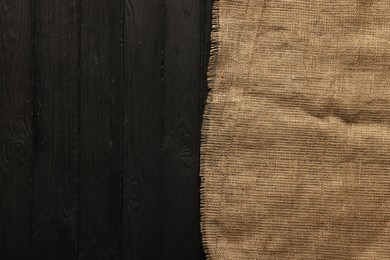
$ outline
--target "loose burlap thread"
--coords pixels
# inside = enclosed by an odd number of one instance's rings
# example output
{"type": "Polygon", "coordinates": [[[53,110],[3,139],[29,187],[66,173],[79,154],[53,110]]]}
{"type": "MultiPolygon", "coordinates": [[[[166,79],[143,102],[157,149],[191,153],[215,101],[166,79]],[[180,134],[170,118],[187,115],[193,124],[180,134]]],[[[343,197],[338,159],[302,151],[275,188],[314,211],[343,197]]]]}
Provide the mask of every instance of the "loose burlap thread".
{"type": "Polygon", "coordinates": [[[206,107],[202,131],[201,162],[201,220],[204,248],[209,259],[390,259],[390,71],[390,0],[216,0],[214,4],[211,59],[209,67],[210,93],[206,107]]]}

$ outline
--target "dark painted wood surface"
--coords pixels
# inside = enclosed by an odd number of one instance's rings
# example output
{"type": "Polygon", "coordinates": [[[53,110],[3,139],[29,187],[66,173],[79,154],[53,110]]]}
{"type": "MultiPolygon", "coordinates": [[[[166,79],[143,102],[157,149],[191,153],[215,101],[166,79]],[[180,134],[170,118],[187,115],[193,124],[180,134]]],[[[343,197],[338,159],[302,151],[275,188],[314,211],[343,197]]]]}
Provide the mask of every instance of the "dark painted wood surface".
{"type": "Polygon", "coordinates": [[[163,121],[162,106],[162,93],[163,89],[161,68],[163,57],[162,53],[163,43],[163,27],[162,12],[163,2],[159,0],[125,0],[124,17],[124,64],[123,105],[123,198],[122,233],[122,259],[160,259],[161,251],[161,219],[162,163],[161,149],[162,145],[162,125],[163,121]]]}
{"type": "Polygon", "coordinates": [[[162,210],[163,228],[163,259],[199,259],[201,251],[201,243],[199,225],[199,157],[201,94],[201,41],[201,25],[202,1],[184,0],[180,1],[172,0],[166,0],[164,12],[164,134],[163,151],[164,155],[163,180],[163,206],[162,210]]]}
{"type": "Polygon", "coordinates": [[[79,83],[80,79],[79,54],[79,34],[78,29],[80,8],[76,0],[63,1],[35,0],[33,7],[34,21],[33,25],[34,33],[33,43],[34,49],[34,64],[33,71],[34,93],[34,128],[33,171],[32,188],[34,201],[32,215],[32,259],[74,259],[77,255],[78,184],[79,142],[79,83]]]}
{"type": "Polygon", "coordinates": [[[179,259],[204,259],[199,222],[199,161],[200,131],[203,105],[207,95],[207,72],[211,10],[211,0],[84,0],[52,0],[15,1],[1,0],[0,5],[0,127],[0,259],[179,259]]]}
{"type": "Polygon", "coordinates": [[[31,0],[0,1],[0,133],[0,250],[2,259],[28,259],[31,246],[31,181],[32,127],[32,91],[31,68],[32,62],[31,45],[32,41],[31,18],[31,0]]]}
{"type": "Polygon", "coordinates": [[[120,22],[122,9],[120,0],[83,0],[81,7],[81,75],[80,108],[80,159],[79,174],[80,178],[78,212],[79,210],[78,235],[79,239],[78,248],[79,259],[119,259],[121,202],[121,173],[122,127],[121,116],[122,112],[121,103],[121,73],[122,69],[121,32],[120,22]]]}

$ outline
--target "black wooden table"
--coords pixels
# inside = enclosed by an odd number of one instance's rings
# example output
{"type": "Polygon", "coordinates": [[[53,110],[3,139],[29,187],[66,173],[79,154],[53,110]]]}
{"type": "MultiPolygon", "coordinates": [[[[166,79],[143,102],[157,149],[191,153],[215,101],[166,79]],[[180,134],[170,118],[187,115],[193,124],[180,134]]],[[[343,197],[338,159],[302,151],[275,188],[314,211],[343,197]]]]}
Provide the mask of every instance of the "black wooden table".
{"type": "Polygon", "coordinates": [[[206,75],[209,51],[211,8],[211,0],[1,0],[0,4],[0,200],[0,260],[25,259],[49,260],[74,259],[167,259],[172,260],[203,259],[199,223],[199,154],[202,107],[207,93],[206,75]]]}

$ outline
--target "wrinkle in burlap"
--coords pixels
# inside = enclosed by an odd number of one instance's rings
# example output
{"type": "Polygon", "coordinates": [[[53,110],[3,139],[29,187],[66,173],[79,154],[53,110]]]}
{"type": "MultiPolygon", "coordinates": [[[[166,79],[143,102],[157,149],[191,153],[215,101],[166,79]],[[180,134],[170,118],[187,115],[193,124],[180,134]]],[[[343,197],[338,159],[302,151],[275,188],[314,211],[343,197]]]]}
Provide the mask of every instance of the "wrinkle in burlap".
{"type": "Polygon", "coordinates": [[[206,109],[203,127],[202,157],[202,228],[204,245],[208,259],[390,259],[390,42],[390,0],[219,0],[215,3],[214,14],[213,46],[209,77],[211,90],[206,109]]]}

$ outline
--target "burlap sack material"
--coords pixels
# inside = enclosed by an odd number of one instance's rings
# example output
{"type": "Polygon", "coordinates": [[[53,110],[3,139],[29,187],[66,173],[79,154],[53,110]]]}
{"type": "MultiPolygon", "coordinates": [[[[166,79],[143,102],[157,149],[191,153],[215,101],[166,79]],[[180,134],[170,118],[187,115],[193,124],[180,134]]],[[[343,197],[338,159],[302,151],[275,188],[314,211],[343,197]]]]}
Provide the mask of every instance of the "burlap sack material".
{"type": "Polygon", "coordinates": [[[203,139],[201,148],[202,204],[201,208],[203,241],[208,259],[390,259],[390,0],[220,0],[215,2],[212,34],[213,44],[209,78],[211,90],[206,109],[202,132],[203,139]]]}

